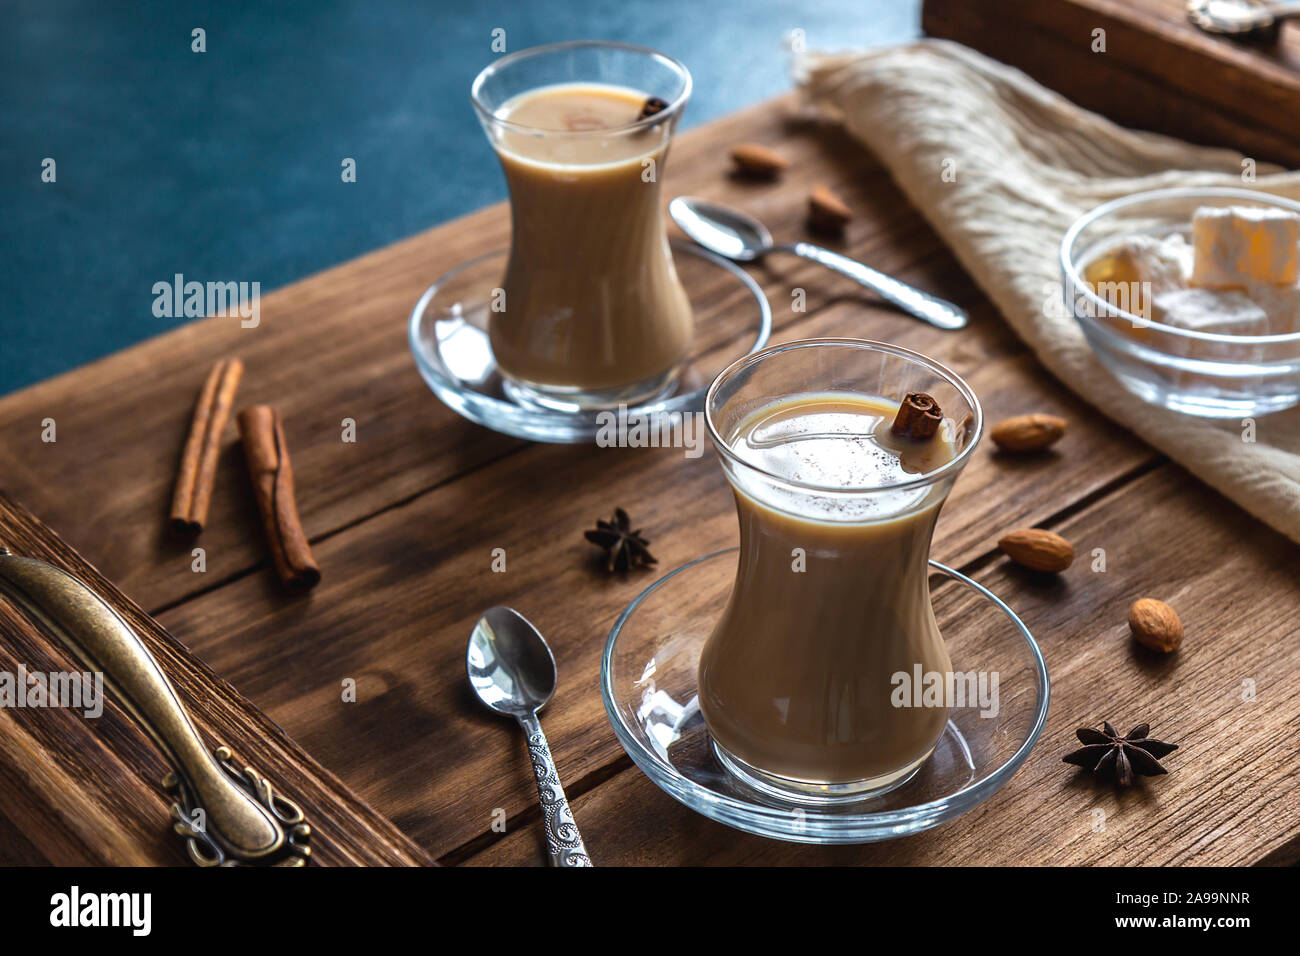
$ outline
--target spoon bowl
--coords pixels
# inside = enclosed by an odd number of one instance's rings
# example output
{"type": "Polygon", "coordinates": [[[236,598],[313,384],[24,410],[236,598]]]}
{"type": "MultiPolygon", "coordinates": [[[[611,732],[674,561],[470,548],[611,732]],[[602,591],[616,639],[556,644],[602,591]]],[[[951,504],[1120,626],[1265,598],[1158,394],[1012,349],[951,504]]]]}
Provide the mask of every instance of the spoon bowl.
{"type": "Polygon", "coordinates": [[[479,699],[489,708],[504,715],[513,716],[535,713],[549,701],[555,690],[557,679],[556,665],[549,647],[534,625],[520,613],[508,607],[498,606],[490,609],[477,621],[471,634],[467,655],[467,667],[470,683],[479,699]]]}
{"type": "Polygon", "coordinates": [[[1263,3],[1256,0],[1188,0],[1188,17],[1191,23],[1205,32],[1240,39],[1276,43],[1280,35],[1280,27],[1284,20],[1300,17],[1300,2],[1263,3]]]}
{"type": "Polygon", "coordinates": [[[694,197],[677,197],[670,202],[669,209],[671,217],[687,236],[705,248],[736,261],[752,261],[774,247],[772,235],[760,221],[742,211],[694,197]]]}

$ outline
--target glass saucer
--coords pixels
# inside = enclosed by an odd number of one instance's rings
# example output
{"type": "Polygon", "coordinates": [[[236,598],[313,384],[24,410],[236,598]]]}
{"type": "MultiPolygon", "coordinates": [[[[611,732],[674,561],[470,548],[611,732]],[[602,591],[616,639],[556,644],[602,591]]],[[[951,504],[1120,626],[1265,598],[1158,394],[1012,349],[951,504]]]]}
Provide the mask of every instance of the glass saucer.
{"type": "MultiPolygon", "coordinates": [[[[517,403],[505,392],[485,330],[491,300],[504,275],[508,252],[500,250],[470,260],[438,279],[419,299],[410,318],[409,343],[421,376],[441,401],[464,417],[499,432],[539,442],[574,443],[594,440],[602,424],[597,411],[564,411],[517,403]]],[[[765,347],[772,331],[771,308],[760,286],[740,267],[693,244],[673,242],[676,267],[697,317],[694,351],[670,392],[650,402],[628,408],[628,417],[701,411],[708,387],[717,373],[737,358],[765,347]]]]}
{"type": "Polygon", "coordinates": [[[619,741],[639,768],[676,800],[714,820],[754,834],[794,842],[821,844],[868,843],[916,833],[955,818],[988,799],[1017,771],[1037,741],[1046,720],[1050,693],[1046,664],[1030,632],[1010,608],[980,584],[931,560],[931,600],[956,673],[998,674],[996,715],[982,716],[978,706],[957,707],[932,755],[902,785],[852,801],[810,802],[747,784],[721,764],[698,708],[696,689],[699,654],[731,592],[738,548],[702,557],[666,575],[638,596],[622,613],[609,635],[602,660],[601,687],[606,710],[619,741]]]}

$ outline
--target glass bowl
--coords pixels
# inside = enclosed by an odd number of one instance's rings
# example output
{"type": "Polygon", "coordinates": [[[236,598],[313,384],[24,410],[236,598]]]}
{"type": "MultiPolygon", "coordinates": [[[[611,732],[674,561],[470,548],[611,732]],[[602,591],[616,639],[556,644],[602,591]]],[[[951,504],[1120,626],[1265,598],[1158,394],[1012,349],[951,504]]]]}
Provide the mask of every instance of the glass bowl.
{"type": "MultiPolygon", "coordinates": [[[[408,340],[419,374],[442,402],[465,418],[502,433],[538,442],[571,443],[595,441],[609,411],[549,408],[516,402],[504,388],[487,335],[487,320],[493,298],[505,272],[508,251],[503,249],[470,260],[437,279],[417,301],[409,321],[408,340]]],[[[693,244],[672,242],[677,270],[696,314],[694,349],[669,395],[627,409],[628,418],[700,411],[713,377],[736,359],[765,347],[772,332],[771,306],[758,283],[740,267],[693,244]]]]}
{"type": "Polygon", "coordinates": [[[934,827],[972,809],[995,794],[1024,762],[1041,734],[1048,711],[1050,688],[1045,662],[1029,630],[1003,602],[976,582],[940,564],[930,561],[932,602],[955,672],[997,674],[997,708],[957,707],[932,755],[904,785],[854,801],[806,803],[784,794],[755,788],[730,772],[719,760],[697,705],[697,670],[700,653],[727,601],[734,583],[737,548],[699,558],[653,583],[626,608],[611,631],[602,657],[601,682],[603,702],[616,736],[634,762],[659,787],[686,806],[714,820],[751,833],[792,842],[823,844],[867,843],[899,837],[934,827]]]}
{"type": "Polygon", "coordinates": [[[1111,243],[1124,236],[1138,234],[1160,239],[1176,233],[1189,237],[1193,212],[1203,206],[1266,206],[1300,213],[1300,203],[1256,191],[1225,187],[1158,189],[1131,195],[1100,205],[1077,220],[1065,234],[1060,250],[1065,309],[1075,317],[1095,354],[1129,391],[1154,404],[1191,415],[1215,418],[1237,418],[1262,415],[1288,408],[1300,402],[1300,329],[1268,335],[1235,335],[1185,330],[1153,321],[1116,306],[1098,294],[1083,277],[1083,269],[1111,243]]]}

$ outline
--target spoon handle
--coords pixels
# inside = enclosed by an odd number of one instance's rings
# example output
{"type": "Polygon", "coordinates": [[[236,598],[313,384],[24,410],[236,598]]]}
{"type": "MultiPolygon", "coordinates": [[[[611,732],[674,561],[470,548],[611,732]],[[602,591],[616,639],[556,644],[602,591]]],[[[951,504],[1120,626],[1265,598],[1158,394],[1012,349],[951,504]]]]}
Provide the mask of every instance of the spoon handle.
{"type": "Polygon", "coordinates": [[[819,263],[859,283],[910,314],[944,330],[960,329],[967,324],[968,314],[957,305],[929,294],[845,256],[805,241],[776,247],[819,263]]]}
{"type": "Polygon", "coordinates": [[[536,783],[543,814],[548,855],[552,866],[563,867],[589,867],[593,865],[585,847],[565,795],[545,736],[535,713],[517,718],[527,737],[527,743],[535,774],[536,783]]]}

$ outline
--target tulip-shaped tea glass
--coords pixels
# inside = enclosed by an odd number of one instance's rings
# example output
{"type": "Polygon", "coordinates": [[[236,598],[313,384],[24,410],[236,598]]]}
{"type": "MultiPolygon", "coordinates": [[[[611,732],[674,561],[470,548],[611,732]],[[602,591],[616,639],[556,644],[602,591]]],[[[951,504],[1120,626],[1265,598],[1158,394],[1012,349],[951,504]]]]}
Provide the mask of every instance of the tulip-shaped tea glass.
{"type": "Polygon", "coordinates": [[[927,561],[937,514],[981,435],[982,411],[969,385],[943,366],[915,352],[882,343],[851,339],[814,339],[769,348],[733,363],[713,383],[705,402],[708,426],[735,497],[740,527],[739,565],[730,600],[701,653],[698,702],[719,758],[728,770],[758,790],[806,802],[850,801],[900,785],[930,756],[948,721],[950,700],[940,690],[950,682],[951,663],[931,609],[927,561]],[[937,402],[942,419],[933,438],[898,437],[891,429],[899,405],[909,393],[923,393],[937,402]]]}
{"type": "Polygon", "coordinates": [[[489,320],[489,340],[508,393],[516,402],[572,411],[647,401],[670,391],[689,354],[693,329],[692,309],[677,274],[667,239],[661,192],[664,158],[691,89],[691,76],[682,64],[653,50],[621,44],[579,41],[528,49],[496,60],[474,80],[471,99],[508,180],[513,232],[507,268],[489,320]]]}

